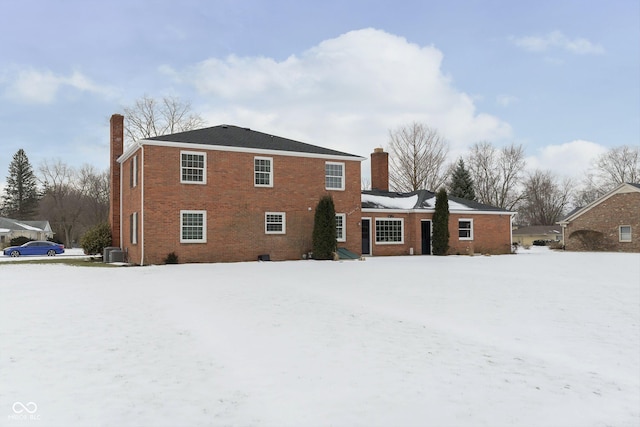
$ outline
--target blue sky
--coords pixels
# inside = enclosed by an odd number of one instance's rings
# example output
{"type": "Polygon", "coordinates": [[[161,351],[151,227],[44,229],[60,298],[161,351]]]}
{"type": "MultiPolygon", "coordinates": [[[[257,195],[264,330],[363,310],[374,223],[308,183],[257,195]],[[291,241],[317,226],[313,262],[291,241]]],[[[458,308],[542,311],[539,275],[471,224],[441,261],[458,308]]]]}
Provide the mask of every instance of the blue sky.
{"type": "Polygon", "coordinates": [[[475,142],[486,140],[499,146],[515,142],[525,145],[529,168],[540,167],[579,178],[595,156],[614,146],[640,146],[640,3],[636,0],[580,1],[560,0],[527,2],[488,0],[419,1],[189,0],[177,1],[0,0],[0,126],[1,130],[0,185],[5,179],[13,153],[23,147],[35,169],[45,160],[61,160],[76,168],[88,163],[105,170],[108,166],[108,118],[145,94],[152,97],[177,96],[189,102],[211,127],[225,122],[368,157],[374,147],[387,145],[389,130],[417,120],[435,128],[451,143],[451,160],[464,153],[475,142]]]}

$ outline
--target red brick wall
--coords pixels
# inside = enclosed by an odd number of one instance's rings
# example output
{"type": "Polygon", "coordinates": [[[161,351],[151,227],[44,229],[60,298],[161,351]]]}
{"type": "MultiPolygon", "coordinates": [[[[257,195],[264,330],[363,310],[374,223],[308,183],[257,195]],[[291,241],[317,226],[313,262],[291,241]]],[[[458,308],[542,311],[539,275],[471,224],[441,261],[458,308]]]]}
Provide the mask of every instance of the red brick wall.
{"type": "MultiPolygon", "coordinates": [[[[206,152],[207,170],[207,185],[180,183],[180,148],[145,146],[144,153],[144,193],[144,260],[140,259],[141,242],[135,247],[128,245],[128,251],[131,262],[149,264],[161,263],[170,252],[176,252],[180,262],[228,262],[254,260],[261,254],[269,254],[272,260],[298,259],[312,248],[312,233],[315,208],[321,196],[327,194],[332,196],[338,213],[347,213],[346,224],[347,242],[338,245],[359,254],[361,249],[360,220],[360,160],[340,161],[345,164],[345,191],[325,191],[325,159],[190,149],[186,151],[206,152]],[[180,243],[180,210],[207,210],[207,243],[180,243]],[[254,187],[254,160],[255,156],[273,158],[273,188],[254,187]],[[286,235],[265,234],[265,212],[286,212],[286,235]]],[[[127,232],[124,240],[128,242],[128,215],[140,206],[135,204],[140,190],[123,191],[123,229],[127,232]]],[[[130,168],[127,160],[123,167],[123,180],[128,188],[130,168]]]]}
{"type": "Polygon", "coordinates": [[[640,192],[631,192],[629,193],[615,194],[578,217],[565,228],[565,246],[567,250],[578,251],[592,250],[584,244],[585,243],[571,234],[577,231],[586,230],[592,230],[602,233],[602,242],[596,243],[596,249],[623,252],[640,252],[640,192]],[[619,225],[626,225],[631,226],[632,236],[632,242],[619,242],[619,225]]]}
{"type": "MultiPolygon", "coordinates": [[[[450,214],[449,225],[450,240],[449,238],[450,254],[472,254],[476,253],[505,254],[511,252],[511,219],[509,214],[476,214],[450,214]],[[473,240],[459,240],[458,219],[473,219],[473,240]]],[[[362,217],[371,217],[372,241],[372,255],[384,256],[397,255],[409,255],[412,247],[414,255],[421,254],[422,239],[421,234],[421,220],[432,220],[432,213],[426,213],[392,214],[394,219],[404,218],[404,244],[375,244],[375,218],[388,218],[389,214],[383,213],[372,213],[364,212],[362,217]]]]}

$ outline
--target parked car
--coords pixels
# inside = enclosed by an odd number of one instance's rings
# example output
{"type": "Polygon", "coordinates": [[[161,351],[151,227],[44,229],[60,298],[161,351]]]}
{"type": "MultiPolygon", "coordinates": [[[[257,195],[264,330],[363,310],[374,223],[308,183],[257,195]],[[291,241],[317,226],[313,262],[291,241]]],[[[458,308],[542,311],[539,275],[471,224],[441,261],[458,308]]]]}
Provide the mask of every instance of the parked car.
{"type": "Polygon", "coordinates": [[[22,255],[44,255],[53,256],[64,253],[64,245],[47,241],[31,241],[19,246],[6,247],[3,252],[6,256],[18,257],[22,255]]]}

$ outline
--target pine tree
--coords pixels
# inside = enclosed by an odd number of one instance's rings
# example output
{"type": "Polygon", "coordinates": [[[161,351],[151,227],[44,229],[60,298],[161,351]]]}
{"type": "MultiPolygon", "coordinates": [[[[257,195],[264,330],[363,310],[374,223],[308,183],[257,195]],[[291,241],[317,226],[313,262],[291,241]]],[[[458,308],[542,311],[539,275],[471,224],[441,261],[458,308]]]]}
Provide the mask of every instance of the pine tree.
{"type": "Polygon", "coordinates": [[[448,225],[449,221],[449,215],[448,198],[446,190],[440,189],[436,195],[435,211],[433,217],[433,226],[432,247],[434,255],[446,255],[449,248],[449,229],[448,225]]]}
{"type": "Polygon", "coordinates": [[[450,183],[449,184],[449,194],[454,197],[457,197],[469,200],[476,200],[473,180],[469,172],[466,168],[463,160],[460,158],[458,163],[452,174],[450,183]]]}
{"type": "Polygon", "coordinates": [[[331,196],[323,196],[319,202],[315,211],[313,235],[313,257],[316,259],[333,259],[333,255],[337,248],[337,238],[335,212],[335,208],[333,200],[331,196]]]}
{"type": "Polygon", "coordinates": [[[39,201],[36,183],[36,179],[31,165],[26,154],[23,149],[19,149],[15,154],[9,168],[9,174],[7,178],[7,184],[4,190],[2,207],[2,211],[5,216],[16,219],[23,220],[33,219],[39,201]]]}

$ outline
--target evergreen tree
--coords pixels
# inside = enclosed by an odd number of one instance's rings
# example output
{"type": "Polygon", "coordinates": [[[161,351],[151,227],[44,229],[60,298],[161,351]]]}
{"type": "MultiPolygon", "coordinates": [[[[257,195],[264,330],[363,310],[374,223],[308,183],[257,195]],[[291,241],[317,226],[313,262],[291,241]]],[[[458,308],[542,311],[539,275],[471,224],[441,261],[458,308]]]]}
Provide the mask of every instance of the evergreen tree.
{"type": "Polygon", "coordinates": [[[446,190],[440,189],[436,195],[435,211],[433,217],[433,227],[432,246],[434,255],[446,255],[449,248],[449,215],[448,198],[446,190]]]}
{"type": "Polygon", "coordinates": [[[452,174],[450,183],[449,184],[449,194],[454,197],[457,197],[469,200],[476,200],[473,180],[469,172],[466,168],[464,162],[461,157],[458,163],[452,174]]]}
{"type": "Polygon", "coordinates": [[[315,211],[313,235],[313,257],[316,259],[333,259],[333,255],[337,248],[337,238],[335,212],[335,208],[333,200],[331,196],[323,196],[319,202],[315,211]]]}
{"type": "Polygon", "coordinates": [[[22,220],[32,219],[36,211],[39,201],[35,177],[32,167],[24,150],[20,149],[15,154],[9,168],[9,174],[7,178],[7,182],[2,199],[2,209],[3,215],[12,218],[22,220]]]}

